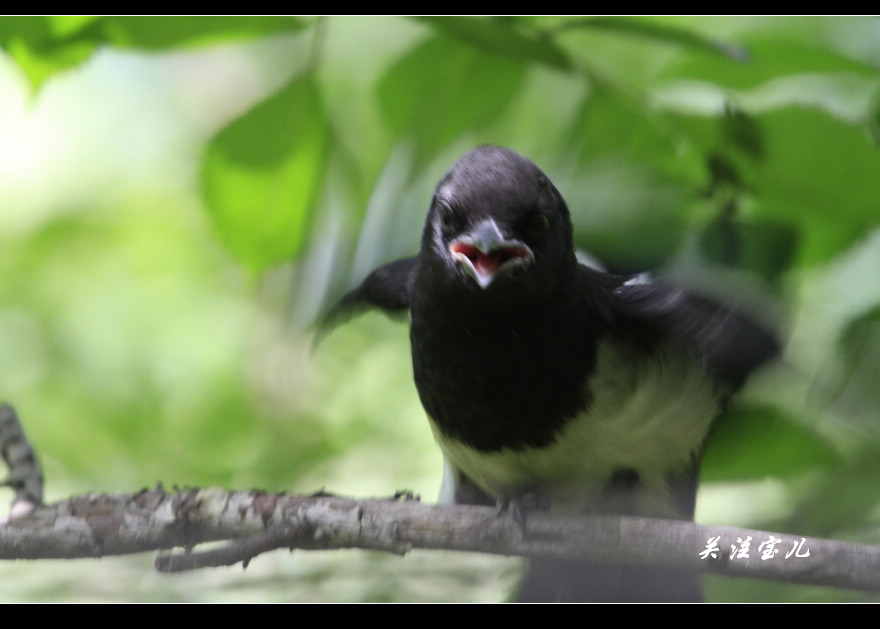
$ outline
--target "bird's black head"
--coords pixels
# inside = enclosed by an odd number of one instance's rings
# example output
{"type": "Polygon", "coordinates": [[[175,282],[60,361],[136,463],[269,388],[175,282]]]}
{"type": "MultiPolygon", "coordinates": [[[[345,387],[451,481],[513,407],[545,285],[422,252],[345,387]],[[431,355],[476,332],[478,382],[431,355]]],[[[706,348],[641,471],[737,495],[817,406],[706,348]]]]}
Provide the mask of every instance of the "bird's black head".
{"type": "Polygon", "coordinates": [[[564,271],[576,267],[569,212],[560,194],[546,175],[532,162],[510,149],[492,146],[484,146],[465,153],[439,183],[434,194],[423,233],[420,256],[421,272],[429,274],[434,285],[479,295],[527,295],[534,298],[549,294],[564,271]]]}

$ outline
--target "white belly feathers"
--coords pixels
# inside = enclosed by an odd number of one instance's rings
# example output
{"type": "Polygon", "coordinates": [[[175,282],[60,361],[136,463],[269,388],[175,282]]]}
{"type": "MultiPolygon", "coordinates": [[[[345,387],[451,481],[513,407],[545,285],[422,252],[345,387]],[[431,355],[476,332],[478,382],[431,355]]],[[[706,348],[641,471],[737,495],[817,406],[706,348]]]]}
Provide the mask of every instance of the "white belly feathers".
{"type": "MultiPolygon", "coordinates": [[[[592,393],[592,404],[564,427],[553,444],[540,449],[505,450],[484,453],[444,436],[432,421],[432,430],[449,463],[460,470],[491,496],[497,498],[512,497],[537,490],[543,499],[548,499],[553,510],[590,510],[598,495],[619,470],[633,470],[638,474],[639,510],[644,515],[666,515],[670,479],[685,472],[685,463],[700,453],[710,425],[720,411],[716,393],[717,385],[695,358],[677,348],[665,346],[646,356],[608,340],[599,344],[595,372],[586,385],[592,393]]],[[[442,495],[452,495],[446,487],[442,495]]]]}

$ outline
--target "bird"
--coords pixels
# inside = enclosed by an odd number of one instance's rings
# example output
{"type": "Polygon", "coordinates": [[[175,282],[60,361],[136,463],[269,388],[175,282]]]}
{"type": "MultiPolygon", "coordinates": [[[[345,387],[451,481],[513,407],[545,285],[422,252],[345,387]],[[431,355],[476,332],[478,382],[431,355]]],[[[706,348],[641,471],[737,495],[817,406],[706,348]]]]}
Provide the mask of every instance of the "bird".
{"type": "MultiPolygon", "coordinates": [[[[498,505],[512,501],[555,512],[615,514],[693,520],[700,460],[713,422],[752,372],[777,356],[781,348],[775,332],[743,312],[662,278],[610,273],[578,261],[569,206],[546,174],[532,161],[509,148],[485,145],[466,152],[438,183],[430,202],[417,255],[379,266],[330,310],[324,322],[336,322],[368,308],[409,315],[413,379],[431,429],[445,459],[441,503],[498,505]]],[[[680,570],[533,558],[520,587],[519,601],[700,601],[702,596],[698,575],[680,570]]]]}

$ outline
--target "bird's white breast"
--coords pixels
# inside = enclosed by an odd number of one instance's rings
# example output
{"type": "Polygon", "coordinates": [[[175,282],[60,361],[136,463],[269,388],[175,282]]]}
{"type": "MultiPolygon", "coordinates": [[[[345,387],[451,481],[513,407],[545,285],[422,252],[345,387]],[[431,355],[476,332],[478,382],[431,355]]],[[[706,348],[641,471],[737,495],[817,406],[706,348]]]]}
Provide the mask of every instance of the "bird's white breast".
{"type": "Polygon", "coordinates": [[[553,443],[543,448],[482,452],[444,435],[432,421],[434,435],[451,465],[455,466],[491,496],[497,498],[512,497],[534,490],[550,501],[551,509],[588,510],[602,507],[594,502],[616,472],[630,470],[637,473],[640,510],[644,515],[667,515],[670,480],[684,472],[700,452],[711,423],[720,410],[716,384],[696,358],[668,344],[648,353],[607,340],[599,344],[595,371],[586,384],[593,395],[588,409],[566,424],[553,443]]]}

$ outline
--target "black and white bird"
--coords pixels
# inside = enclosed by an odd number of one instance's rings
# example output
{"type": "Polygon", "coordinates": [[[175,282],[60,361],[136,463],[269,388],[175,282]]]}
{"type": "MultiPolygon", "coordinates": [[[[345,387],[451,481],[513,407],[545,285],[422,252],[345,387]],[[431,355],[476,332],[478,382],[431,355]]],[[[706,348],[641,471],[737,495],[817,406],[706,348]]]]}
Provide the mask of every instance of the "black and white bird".
{"type": "MultiPolygon", "coordinates": [[[[379,267],[335,306],[330,318],[364,307],[409,312],[414,380],[435,437],[447,461],[441,498],[448,502],[487,504],[528,496],[553,510],[693,519],[699,462],[711,424],[752,371],[775,356],[779,347],[774,335],[741,313],[669,283],[606,273],[580,264],[576,258],[569,210],[559,191],[534,163],[508,148],[484,146],[464,154],[437,186],[427,215],[418,255],[379,267]]],[[[521,591],[521,600],[699,601],[697,575],[666,569],[546,561],[533,563],[521,591]]]]}

